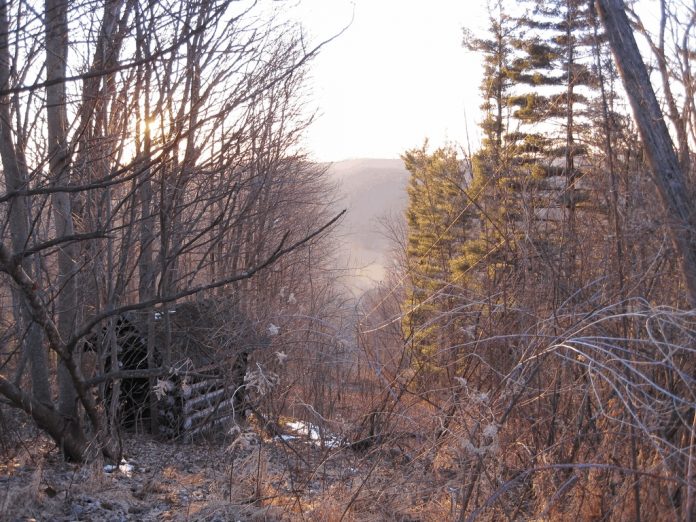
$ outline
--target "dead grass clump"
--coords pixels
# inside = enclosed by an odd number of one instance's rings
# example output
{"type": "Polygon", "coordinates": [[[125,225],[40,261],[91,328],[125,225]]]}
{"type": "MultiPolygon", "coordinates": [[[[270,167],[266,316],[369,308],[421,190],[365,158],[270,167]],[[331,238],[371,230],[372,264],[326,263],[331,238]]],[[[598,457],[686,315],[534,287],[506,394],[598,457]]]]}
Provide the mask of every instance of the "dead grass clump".
{"type": "Polygon", "coordinates": [[[34,471],[29,474],[25,483],[18,485],[12,482],[7,482],[3,497],[0,503],[0,512],[4,513],[9,516],[21,516],[29,506],[33,506],[36,513],[40,513],[41,507],[44,503],[50,499],[47,493],[41,491],[42,465],[39,465],[34,471]]]}

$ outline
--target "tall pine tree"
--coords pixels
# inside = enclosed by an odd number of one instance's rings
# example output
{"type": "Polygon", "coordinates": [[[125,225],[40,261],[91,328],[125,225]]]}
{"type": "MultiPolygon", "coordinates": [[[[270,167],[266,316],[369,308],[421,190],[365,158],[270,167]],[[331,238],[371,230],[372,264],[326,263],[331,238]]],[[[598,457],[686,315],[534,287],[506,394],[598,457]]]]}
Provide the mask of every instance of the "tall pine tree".
{"type": "Polygon", "coordinates": [[[512,114],[519,123],[519,131],[509,137],[520,146],[518,163],[526,168],[531,178],[529,184],[535,191],[530,226],[533,230],[530,254],[541,259],[540,269],[554,280],[554,294],[551,304],[555,307],[575,292],[580,281],[578,277],[577,208],[588,201],[589,196],[579,183],[585,173],[588,151],[586,136],[590,129],[588,116],[589,106],[598,84],[596,75],[592,70],[594,37],[590,3],[582,0],[527,0],[527,13],[518,19],[521,28],[516,42],[517,56],[512,63],[511,78],[515,84],[510,102],[518,108],[512,114]]]}
{"type": "Polygon", "coordinates": [[[472,181],[466,188],[466,197],[475,208],[478,227],[470,232],[463,245],[461,255],[453,262],[453,270],[471,290],[490,293],[492,286],[496,286],[500,273],[514,262],[514,224],[520,218],[515,187],[520,184],[510,166],[515,152],[508,142],[510,114],[511,61],[513,49],[511,45],[515,34],[515,21],[505,13],[504,2],[499,0],[493,5],[489,5],[489,25],[487,37],[477,39],[465,30],[464,47],[483,56],[483,78],[480,89],[483,101],[481,108],[485,116],[480,125],[483,136],[481,149],[472,157],[472,181]]]}

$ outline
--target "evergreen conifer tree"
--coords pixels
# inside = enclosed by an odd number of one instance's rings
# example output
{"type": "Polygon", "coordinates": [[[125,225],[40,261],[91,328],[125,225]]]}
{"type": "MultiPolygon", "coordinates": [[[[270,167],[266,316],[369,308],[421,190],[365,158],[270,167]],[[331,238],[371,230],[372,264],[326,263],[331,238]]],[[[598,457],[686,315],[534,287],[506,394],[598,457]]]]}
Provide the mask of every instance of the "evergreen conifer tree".
{"type": "Polygon", "coordinates": [[[472,156],[472,180],[465,190],[468,201],[474,205],[477,216],[478,228],[471,227],[462,248],[461,255],[453,261],[453,270],[470,290],[482,292],[487,285],[490,294],[490,287],[495,285],[502,268],[510,265],[514,247],[514,224],[520,214],[515,210],[517,197],[514,188],[517,183],[510,167],[514,151],[510,146],[508,139],[511,106],[509,102],[511,82],[512,39],[515,33],[515,21],[505,13],[504,0],[499,0],[489,7],[489,25],[487,38],[475,38],[465,31],[464,46],[471,51],[482,54],[484,74],[480,89],[483,101],[481,108],[484,113],[484,118],[480,125],[483,136],[481,149],[472,156]]]}
{"type": "Polygon", "coordinates": [[[526,185],[533,194],[529,219],[530,256],[541,261],[537,268],[555,280],[553,306],[564,300],[577,288],[579,281],[577,275],[576,208],[588,200],[588,194],[579,186],[588,152],[586,136],[590,129],[588,116],[590,104],[597,88],[597,77],[592,67],[594,39],[591,4],[581,0],[527,0],[529,10],[518,20],[520,31],[515,46],[518,52],[512,63],[510,77],[516,86],[509,102],[517,108],[512,114],[519,123],[519,131],[509,136],[517,145],[517,162],[529,177],[526,185]]]}
{"type": "Polygon", "coordinates": [[[460,252],[468,216],[463,190],[465,173],[455,150],[450,147],[440,148],[429,154],[426,143],[422,148],[407,151],[402,157],[410,176],[408,187],[409,204],[406,213],[408,229],[407,246],[407,262],[408,284],[404,306],[404,327],[415,366],[430,373],[446,364],[447,350],[454,342],[452,316],[455,297],[453,293],[451,262],[460,252]]]}

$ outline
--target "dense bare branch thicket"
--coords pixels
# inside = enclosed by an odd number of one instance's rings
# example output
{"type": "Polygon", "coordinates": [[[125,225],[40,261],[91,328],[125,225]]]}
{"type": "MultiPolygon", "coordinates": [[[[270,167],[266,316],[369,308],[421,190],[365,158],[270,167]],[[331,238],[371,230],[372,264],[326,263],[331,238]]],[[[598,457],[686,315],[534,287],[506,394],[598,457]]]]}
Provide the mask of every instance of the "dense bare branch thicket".
{"type": "MultiPolygon", "coordinates": [[[[1,267],[7,292],[2,295],[3,346],[0,391],[14,405],[28,411],[72,459],[84,460],[89,447],[117,459],[115,415],[104,414],[118,409],[119,393],[111,393],[111,404],[104,404],[104,380],[117,391],[120,382],[85,375],[82,362],[85,343],[97,353],[97,371],[119,368],[119,333],[125,312],[138,312],[139,334],[146,347],[148,363],[140,376],[154,385],[175,361],[170,317],[181,299],[214,299],[240,310],[261,333],[280,310],[272,300],[282,288],[304,287],[326,264],[324,253],[330,195],[321,170],[299,155],[298,137],[308,122],[302,110],[303,72],[319,48],[307,48],[300,28],[272,17],[253,4],[226,1],[164,2],[109,0],[99,4],[59,0],[38,4],[4,1],[0,5],[0,152],[3,167],[1,267]]],[[[236,346],[245,365],[253,349],[236,346]]]]}

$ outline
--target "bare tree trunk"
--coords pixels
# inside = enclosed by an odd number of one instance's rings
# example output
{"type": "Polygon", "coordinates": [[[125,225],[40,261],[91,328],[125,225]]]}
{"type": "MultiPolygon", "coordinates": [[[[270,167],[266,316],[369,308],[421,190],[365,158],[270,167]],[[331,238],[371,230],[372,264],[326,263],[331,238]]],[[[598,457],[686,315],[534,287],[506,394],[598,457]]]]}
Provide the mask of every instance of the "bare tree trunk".
{"type": "Polygon", "coordinates": [[[692,308],[696,308],[696,253],[691,203],[686,184],[685,174],[681,170],[675,149],[640,53],[627,16],[623,0],[594,0],[597,10],[604,26],[638,126],[648,161],[660,194],[667,216],[671,221],[669,229],[683,275],[689,303],[692,308]]]}
{"type": "Polygon", "coordinates": [[[64,455],[78,462],[84,458],[88,442],[81,431],[77,431],[71,436],[65,436],[65,423],[60,414],[50,406],[45,404],[11,383],[0,376],[0,393],[31,415],[38,427],[45,430],[56,442],[60,441],[64,455]]]}
{"type": "MultiPolygon", "coordinates": [[[[107,435],[103,416],[97,407],[96,403],[88,388],[74,359],[69,354],[56,326],[52,321],[47,310],[37,294],[37,283],[27,275],[19,264],[13,262],[12,255],[4,244],[0,243],[0,267],[7,272],[18,287],[31,310],[34,321],[41,327],[51,347],[63,362],[94,429],[97,439],[97,446],[107,457],[117,460],[118,452],[107,435]]],[[[82,429],[51,406],[36,410],[36,401],[0,376],[0,393],[10,399],[14,404],[29,413],[40,428],[45,429],[61,447],[66,457],[79,461],[84,460],[89,448],[82,429]]]]}
{"type": "MultiPolygon", "coordinates": [[[[59,186],[69,184],[70,161],[67,140],[68,131],[65,82],[57,81],[46,88],[48,149],[50,176],[53,184],[59,186]]],[[[50,82],[64,78],[66,73],[68,46],[67,0],[45,0],[46,61],[46,80],[50,82]]],[[[58,248],[57,305],[57,326],[62,340],[70,339],[76,327],[77,308],[76,291],[75,249],[73,243],[65,243],[58,248]]],[[[59,412],[71,421],[72,429],[79,430],[77,410],[77,396],[72,379],[62,360],[58,360],[59,412]]],[[[74,232],[70,194],[56,191],[52,195],[53,214],[55,223],[56,237],[72,236],[74,232]]]]}
{"type": "MultiPolygon", "coordinates": [[[[51,403],[47,356],[43,346],[43,338],[40,329],[33,320],[30,309],[24,297],[18,294],[19,306],[15,307],[19,332],[26,329],[26,334],[23,339],[24,351],[29,358],[32,380],[32,394],[40,402],[47,405],[51,403]]],[[[25,166],[20,162],[13,140],[10,107],[10,95],[0,97],[0,151],[7,192],[28,190],[28,177],[25,166]]],[[[8,208],[10,232],[12,240],[12,247],[15,253],[22,252],[28,246],[29,238],[30,209],[27,198],[18,194],[10,201],[8,208]]],[[[9,88],[10,70],[10,61],[8,37],[8,31],[4,30],[0,32],[0,90],[9,88]]],[[[0,27],[9,28],[8,7],[6,0],[0,0],[0,27]]],[[[26,257],[20,262],[25,272],[31,276],[33,272],[30,258],[26,257]]]]}
{"type": "MultiPolygon", "coordinates": [[[[146,64],[138,70],[138,80],[135,86],[136,98],[143,99],[142,114],[140,112],[140,105],[136,106],[140,121],[144,122],[142,141],[138,135],[137,144],[138,154],[142,156],[143,167],[142,178],[138,191],[140,207],[140,225],[139,229],[140,251],[140,256],[138,260],[138,297],[141,302],[148,301],[155,297],[155,290],[156,268],[154,260],[154,249],[156,220],[153,211],[153,203],[152,174],[150,165],[152,160],[152,140],[150,100],[150,84],[151,70],[150,65],[146,64]]],[[[138,10],[136,16],[137,46],[136,54],[139,60],[150,55],[149,42],[145,36],[147,30],[144,13],[138,10]]],[[[156,366],[154,315],[148,311],[147,322],[147,359],[148,367],[152,368],[156,366]]],[[[158,423],[158,416],[156,394],[149,393],[150,427],[152,433],[157,433],[158,423]]],[[[156,383],[156,379],[152,376],[148,384],[151,390],[156,383]]],[[[140,125],[135,131],[140,132],[140,125]]]]}
{"type": "MultiPolygon", "coordinates": [[[[623,0],[596,0],[596,7],[605,29],[637,123],[647,158],[660,194],[669,221],[669,229],[686,286],[688,300],[691,307],[696,309],[696,241],[691,197],[687,185],[686,172],[681,169],[688,165],[688,161],[679,159],[637,45],[625,11],[623,0]]],[[[684,520],[691,520],[693,505],[693,489],[688,481],[684,520]]],[[[675,121],[683,157],[685,146],[682,133],[679,128],[679,122],[675,121]]],[[[692,459],[690,454],[686,464],[687,482],[690,477],[692,459]]],[[[640,499],[635,499],[636,520],[640,520],[640,499]]],[[[632,428],[632,451],[634,468],[636,451],[632,428]]],[[[670,109],[674,115],[673,103],[668,103],[670,109]]],[[[665,71],[661,62],[663,76],[665,71]]]]}

